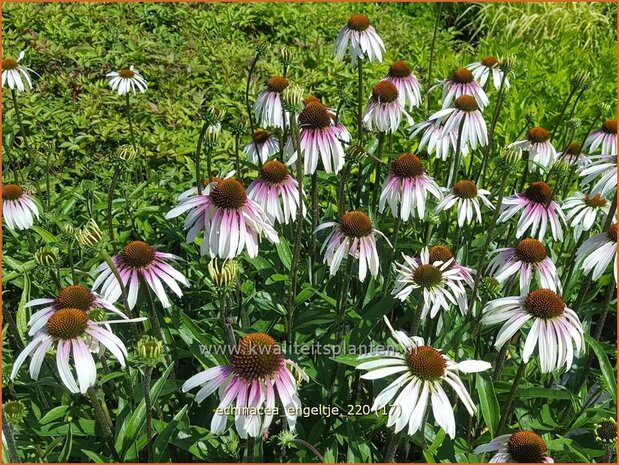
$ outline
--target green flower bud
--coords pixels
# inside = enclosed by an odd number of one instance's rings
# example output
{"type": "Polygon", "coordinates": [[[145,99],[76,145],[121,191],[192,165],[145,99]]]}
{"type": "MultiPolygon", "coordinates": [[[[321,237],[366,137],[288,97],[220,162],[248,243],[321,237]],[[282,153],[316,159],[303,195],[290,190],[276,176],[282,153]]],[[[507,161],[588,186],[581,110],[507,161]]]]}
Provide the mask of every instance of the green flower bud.
{"type": "Polygon", "coordinates": [[[517,62],[515,56],[511,55],[510,56],[504,57],[500,59],[499,60],[499,67],[503,72],[508,73],[514,70],[515,67],[517,62]]]}
{"type": "Polygon", "coordinates": [[[107,314],[104,308],[96,308],[91,310],[88,314],[89,319],[96,322],[101,322],[106,320],[107,318],[107,314]]]}
{"type": "Polygon", "coordinates": [[[288,111],[292,113],[296,113],[300,111],[302,107],[303,99],[305,92],[303,88],[299,85],[293,84],[285,88],[283,92],[283,96],[284,108],[288,111]]]}
{"type": "Polygon", "coordinates": [[[133,145],[123,145],[117,148],[116,154],[117,158],[122,161],[128,163],[132,162],[137,156],[138,152],[133,145]]]}
{"type": "Polygon", "coordinates": [[[500,295],[501,291],[501,285],[497,279],[493,277],[484,277],[480,283],[480,291],[485,300],[491,300],[496,298],[500,295]]]}
{"type": "Polygon", "coordinates": [[[94,220],[90,219],[86,225],[80,230],[76,230],[75,235],[76,239],[81,246],[85,248],[93,248],[99,244],[104,237],[103,233],[94,220]]]}
{"type": "Polygon", "coordinates": [[[617,424],[615,419],[611,418],[605,418],[600,421],[594,425],[594,432],[596,441],[600,442],[604,444],[611,444],[617,442],[617,424]]]}
{"type": "Polygon", "coordinates": [[[217,287],[224,289],[226,289],[234,285],[237,281],[240,270],[240,268],[237,261],[233,260],[227,260],[220,266],[216,258],[208,264],[207,268],[210,278],[217,287]]]}
{"type": "Polygon", "coordinates": [[[58,259],[58,253],[59,253],[57,248],[39,248],[34,254],[34,260],[39,266],[48,267],[52,267],[57,263],[58,259]]]}
{"type": "Polygon", "coordinates": [[[141,358],[147,361],[158,361],[163,353],[163,342],[157,338],[152,336],[143,336],[137,343],[137,351],[141,358]]]}
{"type": "Polygon", "coordinates": [[[26,415],[27,411],[23,403],[19,401],[7,401],[3,406],[3,412],[6,417],[9,421],[13,423],[17,423],[21,422],[26,415]]]}
{"type": "Polygon", "coordinates": [[[279,445],[282,449],[297,447],[293,441],[296,437],[296,433],[289,430],[285,430],[280,433],[277,437],[277,441],[279,445]]]}
{"type": "Polygon", "coordinates": [[[577,70],[571,78],[570,80],[573,87],[577,89],[582,89],[588,87],[592,80],[591,75],[588,71],[582,70],[577,70]]]}

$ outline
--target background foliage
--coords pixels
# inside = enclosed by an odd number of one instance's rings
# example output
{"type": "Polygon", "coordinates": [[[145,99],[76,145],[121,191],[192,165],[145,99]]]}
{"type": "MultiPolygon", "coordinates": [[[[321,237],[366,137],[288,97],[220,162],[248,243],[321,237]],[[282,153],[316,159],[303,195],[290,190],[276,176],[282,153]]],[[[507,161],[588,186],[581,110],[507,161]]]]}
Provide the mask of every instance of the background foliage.
{"type": "MultiPolygon", "coordinates": [[[[333,41],[351,13],[362,12],[371,19],[388,49],[384,63],[366,66],[366,91],[385,74],[391,61],[405,58],[425,83],[436,7],[430,4],[86,4],[31,4],[3,4],[3,56],[15,56],[25,48],[27,65],[38,73],[34,91],[19,95],[30,140],[37,157],[35,166],[24,166],[21,145],[8,142],[3,153],[4,181],[12,180],[11,161],[16,161],[43,204],[48,206],[36,228],[19,235],[5,229],[3,248],[3,310],[15,316],[22,341],[28,316],[23,304],[30,299],[54,294],[46,271],[35,265],[31,252],[42,246],[59,248],[62,282],[72,282],[69,266],[71,255],[77,267],[77,282],[88,285],[101,258],[77,249],[62,227],[66,224],[81,226],[91,217],[105,225],[106,193],[112,173],[111,157],[119,146],[130,143],[122,99],[106,88],[105,73],[133,63],[150,84],[148,92],[132,99],[136,131],[145,155],[119,185],[114,206],[118,243],[143,237],[153,245],[186,258],[183,271],[193,285],[167,313],[168,335],[175,342],[166,346],[175,366],[160,368],[151,391],[159,406],[154,422],[158,461],[237,461],[242,443],[231,428],[225,436],[216,438],[207,431],[215,397],[198,406],[178,390],[183,381],[202,368],[225,359],[200,353],[198,345],[221,343],[223,336],[217,322],[217,305],[206,281],[206,258],[198,259],[195,245],[185,245],[180,222],[164,221],[163,216],[175,203],[176,196],[193,184],[194,172],[192,157],[201,124],[200,112],[209,104],[226,110],[226,127],[247,121],[243,101],[247,69],[259,42],[267,41],[271,46],[260,62],[249,92],[253,100],[269,76],[282,72],[278,53],[284,45],[293,52],[289,78],[335,107],[344,96],[354,102],[356,77],[348,63],[336,63],[332,55],[333,41]]],[[[531,121],[552,128],[568,92],[570,79],[577,70],[589,70],[594,78],[575,111],[583,123],[577,134],[582,138],[600,102],[613,103],[616,92],[616,5],[612,3],[545,4],[445,4],[441,14],[432,79],[444,78],[453,67],[466,65],[487,55],[516,55],[518,63],[496,133],[498,146],[516,140],[531,121]]],[[[601,365],[596,361],[581,392],[533,369],[519,390],[515,411],[520,427],[534,429],[544,436],[556,462],[589,462],[603,455],[590,430],[601,416],[616,416],[609,381],[600,368],[615,366],[615,315],[611,315],[601,345],[601,365]],[[587,393],[598,388],[602,393],[592,406],[584,405],[587,393]]],[[[48,370],[34,383],[22,372],[14,384],[6,382],[16,347],[3,338],[3,398],[24,401],[29,415],[17,428],[16,439],[27,461],[109,461],[111,456],[99,436],[87,399],[63,393],[48,370]]],[[[492,383],[483,375],[470,390],[481,411],[469,426],[463,409],[458,410],[459,437],[453,442],[434,426],[429,427],[429,448],[423,457],[418,434],[401,460],[479,461],[471,447],[489,440],[516,367],[508,362],[502,381],[492,383]]],[[[290,248],[285,240],[277,247],[262,246],[259,259],[243,262],[242,303],[252,316],[252,330],[281,335],[285,280],[290,264],[290,248]]],[[[326,419],[312,417],[299,419],[299,436],[316,446],[328,461],[380,461],[386,443],[385,420],[364,414],[336,420],[335,434],[325,434],[326,419]]],[[[139,369],[130,363],[128,371],[112,371],[100,380],[116,424],[116,448],[124,461],[138,461],[144,444],[144,416],[139,369]],[[121,398],[114,393],[126,380],[134,386],[135,398],[121,398]]],[[[305,284],[296,300],[301,306],[294,328],[301,343],[330,342],[334,317],[335,281],[318,268],[318,288],[305,284]]],[[[359,342],[371,334],[379,342],[387,341],[381,316],[396,311],[399,325],[407,322],[407,304],[396,303],[371,285],[359,307],[348,311],[351,328],[346,342],[359,342]]],[[[312,379],[302,386],[300,396],[307,406],[322,404],[333,362],[327,357],[301,356],[298,361],[312,379]]],[[[358,405],[372,403],[372,386],[354,382],[352,390],[345,384],[355,379],[353,367],[339,370],[337,405],[347,405],[350,393],[358,405]]],[[[335,218],[337,176],[320,174],[321,222],[335,218]]],[[[312,461],[316,458],[303,448],[283,450],[274,439],[265,443],[264,461],[312,461]]],[[[462,345],[457,357],[471,356],[472,330],[460,326],[459,315],[451,324],[457,329],[441,341],[446,350],[462,345]]],[[[224,173],[231,165],[235,138],[226,130],[214,154],[216,169],[224,173]]],[[[17,127],[9,94],[3,96],[3,138],[6,145],[17,127]]],[[[589,300],[581,317],[587,329],[596,317],[604,291],[603,285],[589,300]]],[[[399,240],[400,251],[418,251],[423,245],[415,225],[399,240]]],[[[402,130],[393,139],[389,154],[414,151],[416,142],[409,141],[402,130]]],[[[483,235],[480,227],[460,260],[472,267],[483,235]]],[[[345,107],[344,123],[352,126],[355,106],[345,107]]],[[[248,180],[255,176],[257,168],[245,163],[243,174],[248,180]]],[[[567,250],[557,263],[568,264],[574,251],[567,250]]],[[[416,122],[429,115],[425,108],[414,113],[416,122]]],[[[582,364],[574,368],[572,380],[582,376],[582,364]]],[[[380,229],[390,231],[388,220],[380,229]]]]}

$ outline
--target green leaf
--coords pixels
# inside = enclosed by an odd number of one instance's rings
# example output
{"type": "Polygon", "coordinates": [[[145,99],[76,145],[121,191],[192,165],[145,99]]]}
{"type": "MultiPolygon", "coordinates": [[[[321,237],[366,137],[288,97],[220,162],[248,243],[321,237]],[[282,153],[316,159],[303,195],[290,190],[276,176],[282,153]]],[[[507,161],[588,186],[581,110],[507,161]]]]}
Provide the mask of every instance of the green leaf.
{"type": "Polygon", "coordinates": [[[23,277],[23,289],[16,316],[16,323],[20,338],[24,341],[24,337],[28,330],[27,325],[28,318],[27,317],[27,311],[25,307],[26,303],[29,301],[30,289],[30,279],[28,274],[24,272],[23,277]]]}
{"type": "Polygon", "coordinates": [[[482,416],[493,437],[495,436],[496,429],[500,418],[500,409],[492,381],[488,375],[484,373],[477,375],[476,381],[476,385],[479,397],[482,416]]]}
{"type": "Polygon", "coordinates": [[[605,352],[601,345],[593,338],[590,335],[586,334],[584,336],[587,343],[593,350],[598,360],[605,383],[616,404],[617,401],[617,385],[613,366],[611,365],[605,352]]]}
{"type": "Polygon", "coordinates": [[[92,462],[97,463],[109,463],[113,462],[110,459],[103,456],[99,454],[89,450],[81,449],[80,452],[81,452],[87,456],[92,462]]]}
{"type": "Polygon", "coordinates": [[[170,439],[177,427],[181,419],[185,414],[189,405],[185,405],[166,426],[162,432],[157,437],[153,445],[155,462],[163,462],[167,451],[167,447],[170,439]]]}
{"type": "Polygon", "coordinates": [[[70,406],[64,405],[53,408],[40,420],[40,424],[43,425],[50,423],[59,418],[63,417],[68,410],[70,406]]]}
{"type": "Polygon", "coordinates": [[[42,239],[47,243],[53,243],[56,241],[56,237],[51,233],[43,228],[39,226],[34,225],[31,229],[41,236],[42,239]]]}
{"type": "Polygon", "coordinates": [[[282,263],[287,270],[290,270],[292,259],[292,254],[288,242],[282,237],[280,237],[280,241],[276,245],[277,253],[282,263]]]}

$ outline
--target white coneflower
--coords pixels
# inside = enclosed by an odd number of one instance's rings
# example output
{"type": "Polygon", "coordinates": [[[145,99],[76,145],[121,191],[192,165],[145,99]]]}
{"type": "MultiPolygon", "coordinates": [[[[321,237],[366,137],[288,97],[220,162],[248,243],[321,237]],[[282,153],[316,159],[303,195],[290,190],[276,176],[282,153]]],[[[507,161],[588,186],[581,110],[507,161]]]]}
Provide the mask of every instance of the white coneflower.
{"type": "Polygon", "coordinates": [[[572,309],[568,308],[558,294],[548,289],[537,289],[523,296],[517,296],[501,298],[489,302],[483,310],[482,324],[493,325],[500,323],[504,323],[496,337],[495,348],[499,350],[512,339],[514,335],[526,325],[530,326],[522,354],[522,362],[527,363],[538,344],[541,373],[548,373],[564,367],[566,372],[571,368],[574,356],[573,344],[578,354],[584,347],[583,328],[577,315],[572,309]]]}
{"type": "Polygon", "coordinates": [[[136,93],[136,90],[140,92],[145,92],[148,86],[146,80],[143,78],[135,67],[132,65],[128,68],[123,68],[118,71],[114,71],[107,74],[106,77],[110,78],[109,85],[113,91],[117,91],[120,96],[125,95],[131,92],[136,93]]]}
{"type": "Polygon", "coordinates": [[[566,216],[566,220],[574,230],[574,234],[575,240],[578,240],[582,232],[586,232],[592,228],[599,213],[606,214],[608,210],[607,204],[607,200],[603,198],[598,194],[592,196],[577,191],[573,196],[568,197],[563,203],[562,207],[566,216]]]}
{"type": "MultiPolygon", "coordinates": [[[[487,126],[474,97],[467,95],[457,97],[454,103],[454,107],[442,109],[430,116],[428,120],[443,124],[443,130],[442,137],[449,137],[455,130],[456,136],[456,142],[459,135],[461,148],[468,146],[474,151],[478,146],[486,146],[488,142],[487,126]],[[458,134],[460,131],[461,126],[461,134],[458,134]]],[[[468,153],[465,149],[461,154],[468,153]]]]}
{"type": "Polygon", "coordinates": [[[476,447],[474,453],[497,452],[490,460],[489,463],[554,463],[554,461],[548,454],[548,450],[546,445],[542,438],[537,434],[531,431],[519,431],[514,433],[498,436],[488,443],[476,447]]]}
{"type": "MultiPolygon", "coordinates": [[[[455,153],[457,149],[458,130],[457,126],[447,133],[444,132],[444,123],[438,120],[432,121],[424,121],[413,125],[410,129],[410,137],[413,138],[422,132],[422,134],[417,151],[420,152],[427,146],[426,151],[429,154],[435,154],[436,158],[446,161],[450,155],[455,153]]],[[[468,155],[468,146],[461,143],[460,151],[463,157],[468,155]]]]}
{"type": "Polygon", "coordinates": [[[387,80],[383,80],[374,85],[363,116],[363,122],[369,130],[376,130],[387,133],[395,133],[399,127],[403,114],[407,117],[410,126],[413,124],[412,117],[406,112],[400,99],[398,90],[396,86],[393,82],[387,80]]]}
{"type": "Polygon", "coordinates": [[[601,150],[601,155],[617,155],[617,119],[609,119],[604,122],[601,128],[591,133],[586,140],[583,149],[587,150],[591,153],[595,152],[599,147],[601,150]]]}
{"type": "Polygon", "coordinates": [[[589,157],[591,163],[581,168],[580,175],[583,179],[581,181],[581,186],[587,185],[600,176],[600,178],[591,188],[590,195],[600,194],[601,196],[605,196],[616,189],[617,185],[617,155],[598,155],[589,157]]]}
{"type": "Polygon", "coordinates": [[[254,164],[258,164],[258,162],[264,163],[273,155],[279,152],[280,148],[278,139],[269,132],[259,129],[252,134],[252,141],[245,146],[243,150],[249,161],[254,164]]]}
{"type": "MultiPolygon", "coordinates": [[[[249,198],[255,200],[258,204],[262,206],[270,222],[274,224],[277,222],[285,224],[296,220],[299,206],[299,197],[298,182],[289,173],[285,165],[278,160],[270,160],[263,165],[259,177],[251,183],[247,190],[247,194],[249,198]]],[[[302,202],[301,207],[305,216],[305,206],[302,202]]]]}
{"type": "MultiPolygon", "coordinates": [[[[489,102],[486,93],[475,79],[472,72],[466,68],[457,68],[450,77],[440,82],[438,85],[442,85],[443,89],[442,100],[442,107],[447,108],[451,106],[453,101],[459,97],[465,95],[473,96],[479,108],[482,112],[489,102]]],[[[438,87],[434,85],[431,90],[438,87]]]]}
{"type": "Polygon", "coordinates": [[[371,359],[356,366],[356,369],[368,371],[360,377],[369,380],[380,379],[398,374],[398,378],[376,396],[372,409],[376,412],[389,406],[387,426],[392,427],[396,433],[408,426],[407,435],[412,435],[419,430],[425,417],[426,410],[430,405],[437,424],[453,439],[456,434],[456,423],[451,403],[444,389],[446,384],[452,388],[471,416],[475,414],[476,408],[458,373],[475,373],[488,370],[491,366],[488,362],[477,360],[454,361],[439,350],[425,344],[421,337],[409,337],[403,332],[394,330],[385,316],[383,317],[393,337],[404,353],[392,350],[370,353],[361,357],[362,360],[371,359]]]}
{"type": "Polygon", "coordinates": [[[366,56],[370,62],[381,62],[383,53],[385,48],[382,40],[366,16],[361,14],[355,14],[349,18],[346,26],[342,28],[335,42],[334,51],[337,60],[342,61],[349,44],[351,49],[351,64],[355,64],[358,59],[364,60],[366,56]]]}
{"type": "Polygon", "coordinates": [[[529,152],[529,168],[535,171],[539,170],[540,166],[548,170],[557,161],[557,154],[556,150],[550,141],[550,135],[548,131],[542,127],[535,127],[528,129],[526,139],[514,142],[508,145],[508,148],[518,148],[529,152]]]}
{"type": "Polygon", "coordinates": [[[16,88],[19,92],[23,92],[25,89],[24,80],[28,86],[28,89],[32,89],[32,83],[30,75],[30,72],[34,72],[29,68],[19,63],[25,57],[25,51],[21,51],[17,59],[9,58],[2,59],[2,87],[8,86],[12,90],[16,88]]]}
{"type": "MultiPolygon", "coordinates": [[[[466,66],[472,73],[474,78],[478,81],[481,86],[485,87],[489,77],[492,75],[493,85],[498,91],[500,88],[502,79],[505,72],[501,68],[497,58],[490,56],[486,56],[481,61],[472,63],[466,66]]],[[[504,81],[504,87],[508,89],[510,85],[507,75],[504,81]]]]}
{"type": "Polygon", "coordinates": [[[399,60],[392,63],[389,69],[388,75],[384,79],[392,82],[396,87],[398,91],[398,97],[404,107],[408,106],[408,111],[412,111],[413,107],[418,107],[421,102],[421,87],[415,75],[413,75],[408,64],[404,60],[399,60]]]}
{"type": "Polygon", "coordinates": [[[599,279],[606,270],[614,257],[613,267],[615,282],[617,281],[617,223],[613,223],[606,232],[603,232],[595,235],[583,243],[576,253],[576,260],[579,261],[583,260],[581,266],[585,274],[587,274],[592,271],[592,278],[594,281],[599,279]]]}
{"type": "Polygon", "coordinates": [[[389,172],[383,184],[379,202],[379,211],[382,213],[388,203],[394,217],[399,217],[406,222],[411,216],[423,219],[425,215],[428,193],[438,200],[442,200],[442,193],[437,183],[425,172],[422,161],[415,155],[406,153],[401,155],[391,163],[389,172]]]}
{"type": "Polygon", "coordinates": [[[447,190],[448,193],[442,201],[436,206],[436,212],[447,211],[455,206],[457,214],[457,221],[460,228],[466,223],[471,224],[475,213],[478,222],[481,223],[482,219],[480,207],[480,201],[491,209],[495,208],[487,198],[491,193],[484,189],[478,189],[474,182],[466,180],[460,180],[455,184],[453,188],[447,190]]]}
{"type": "Polygon", "coordinates": [[[561,290],[561,287],[558,274],[554,264],[547,253],[546,247],[540,241],[530,238],[522,239],[515,248],[502,248],[496,250],[497,255],[491,260],[488,266],[488,273],[492,275],[499,283],[503,283],[511,276],[518,274],[521,293],[527,293],[534,278],[534,275],[538,277],[542,287],[556,292],[561,290]]]}
{"type": "Polygon", "coordinates": [[[287,118],[283,109],[282,93],[289,85],[288,79],[282,76],[274,76],[268,80],[266,89],[259,96],[254,105],[255,118],[262,127],[283,128],[286,122],[284,118],[287,118]]]}
{"type": "Polygon", "coordinates": [[[422,320],[429,314],[430,318],[434,318],[440,309],[448,310],[450,305],[457,305],[462,314],[467,313],[468,305],[465,289],[463,283],[465,279],[459,270],[451,267],[453,258],[444,262],[440,260],[430,261],[429,249],[425,247],[417,259],[403,254],[404,263],[396,265],[398,274],[392,294],[403,302],[415,289],[422,289],[421,297],[424,302],[421,315],[422,320]]]}
{"type": "Polygon", "coordinates": [[[32,227],[34,223],[34,218],[39,218],[39,210],[33,198],[20,186],[16,184],[7,184],[2,186],[2,207],[3,217],[7,227],[12,230],[17,229],[23,230],[32,227]]]}
{"type": "Polygon", "coordinates": [[[324,262],[329,265],[331,275],[335,275],[343,260],[349,255],[359,261],[359,270],[358,274],[360,281],[364,281],[368,270],[373,277],[377,276],[379,269],[379,259],[376,247],[376,234],[381,235],[389,243],[388,239],[379,231],[373,227],[372,221],[365,213],[358,211],[351,211],[344,214],[338,222],[326,222],[317,227],[314,233],[326,228],[333,228],[324,242],[320,252],[324,254],[324,262]]]}
{"type": "Polygon", "coordinates": [[[563,240],[563,230],[560,222],[565,222],[565,217],[560,207],[553,199],[553,192],[549,185],[542,181],[538,181],[530,184],[524,192],[505,198],[502,203],[501,208],[501,213],[498,219],[499,223],[507,221],[519,212],[522,211],[516,232],[516,237],[521,238],[529,228],[531,236],[536,236],[541,241],[544,237],[547,229],[547,225],[550,224],[551,229],[554,240],[563,240]]]}

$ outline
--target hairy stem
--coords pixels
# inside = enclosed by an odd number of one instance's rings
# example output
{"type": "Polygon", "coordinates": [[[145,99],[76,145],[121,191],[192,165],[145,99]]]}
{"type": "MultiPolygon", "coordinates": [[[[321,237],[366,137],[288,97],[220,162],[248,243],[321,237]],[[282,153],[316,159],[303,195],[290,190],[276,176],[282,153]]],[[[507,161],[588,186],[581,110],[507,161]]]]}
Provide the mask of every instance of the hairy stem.
{"type": "Polygon", "coordinates": [[[523,362],[521,362],[515,375],[512,384],[508,397],[503,407],[503,412],[498,423],[497,432],[501,432],[506,425],[510,417],[511,417],[513,402],[515,398],[516,392],[522,380],[527,365],[523,362]]]}
{"type": "Polygon", "coordinates": [[[114,254],[118,253],[118,247],[115,240],[113,222],[113,208],[114,192],[119,179],[121,170],[117,168],[114,173],[110,182],[108,191],[107,206],[107,217],[108,233],[114,254]]]}
{"type": "Polygon", "coordinates": [[[153,440],[152,417],[152,405],[150,395],[150,389],[153,367],[150,366],[145,368],[145,371],[143,377],[143,393],[145,402],[146,418],[146,440],[147,462],[152,464],[154,455],[153,452],[153,440]]]}
{"type": "Polygon", "coordinates": [[[14,436],[14,431],[11,424],[8,421],[6,417],[3,412],[2,417],[2,429],[4,437],[9,454],[9,463],[21,463],[21,459],[20,459],[14,436]]]}

